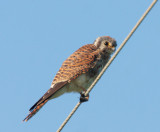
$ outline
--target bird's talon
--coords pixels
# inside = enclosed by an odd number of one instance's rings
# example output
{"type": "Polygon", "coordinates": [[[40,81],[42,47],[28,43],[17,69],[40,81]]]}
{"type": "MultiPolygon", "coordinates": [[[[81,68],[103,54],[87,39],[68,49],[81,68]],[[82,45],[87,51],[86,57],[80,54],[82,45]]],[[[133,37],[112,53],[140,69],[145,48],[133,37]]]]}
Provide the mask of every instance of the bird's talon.
{"type": "Polygon", "coordinates": [[[86,97],[85,94],[85,92],[83,91],[79,94],[81,94],[80,99],[81,104],[82,103],[88,101],[89,99],[89,93],[86,97]]]}

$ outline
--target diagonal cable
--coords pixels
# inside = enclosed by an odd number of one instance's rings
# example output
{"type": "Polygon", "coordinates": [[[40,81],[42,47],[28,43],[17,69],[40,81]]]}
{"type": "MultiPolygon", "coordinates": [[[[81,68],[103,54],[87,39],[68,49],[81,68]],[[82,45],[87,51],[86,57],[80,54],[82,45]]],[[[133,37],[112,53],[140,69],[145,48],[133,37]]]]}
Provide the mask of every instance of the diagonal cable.
{"type": "MultiPolygon", "coordinates": [[[[153,0],[153,2],[151,4],[139,20],[128,35],[124,40],[120,46],[117,50],[112,57],[105,66],[95,80],[88,89],[85,94],[86,95],[90,92],[101,77],[104,73],[106,70],[110,65],[121,50],[129,39],[139,26],[150,11],[156,3],[158,0],[153,0]]],[[[79,107],[81,104],[81,102],[78,102],[77,104],[65,120],[62,124],[57,131],[58,132],[60,132],[69,120],[79,107]]]]}

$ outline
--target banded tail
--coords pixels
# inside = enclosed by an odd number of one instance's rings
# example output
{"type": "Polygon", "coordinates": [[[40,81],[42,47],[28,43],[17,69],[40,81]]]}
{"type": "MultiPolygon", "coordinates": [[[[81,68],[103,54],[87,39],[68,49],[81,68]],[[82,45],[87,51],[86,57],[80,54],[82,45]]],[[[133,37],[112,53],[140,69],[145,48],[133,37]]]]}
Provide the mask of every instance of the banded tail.
{"type": "Polygon", "coordinates": [[[48,100],[47,98],[45,101],[44,101],[40,103],[41,99],[33,105],[30,109],[29,111],[30,113],[28,115],[23,121],[27,122],[30,118],[34,116],[44,105],[48,100]]]}
{"type": "Polygon", "coordinates": [[[50,101],[50,97],[51,97],[59,90],[65,85],[69,82],[66,81],[61,82],[57,83],[53,86],[53,87],[48,90],[36,103],[29,109],[30,113],[29,114],[23,121],[27,121],[39,111],[44,105],[45,103],[46,105],[46,101],[47,103],[49,99],[50,101]]]}

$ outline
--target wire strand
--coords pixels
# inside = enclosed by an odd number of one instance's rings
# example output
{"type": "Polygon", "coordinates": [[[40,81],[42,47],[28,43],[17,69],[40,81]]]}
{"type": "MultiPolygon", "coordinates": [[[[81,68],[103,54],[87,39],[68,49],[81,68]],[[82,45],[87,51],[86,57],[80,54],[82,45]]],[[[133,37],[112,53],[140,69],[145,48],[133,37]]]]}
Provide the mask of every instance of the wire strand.
{"type": "MultiPolygon", "coordinates": [[[[151,4],[139,20],[133,28],[128,35],[124,40],[120,46],[117,50],[112,57],[105,66],[97,77],[88,89],[85,94],[85,95],[89,94],[89,93],[93,88],[98,81],[104,73],[106,70],[110,65],[121,50],[129,39],[139,26],[150,11],[156,3],[158,0],[153,0],[153,2],[151,4]]],[[[81,104],[81,102],[78,102],[77,104],[65,120],[62,124],[57,131],[58,132],[60,132],[72,116],[77,110],[81,104]]]]}

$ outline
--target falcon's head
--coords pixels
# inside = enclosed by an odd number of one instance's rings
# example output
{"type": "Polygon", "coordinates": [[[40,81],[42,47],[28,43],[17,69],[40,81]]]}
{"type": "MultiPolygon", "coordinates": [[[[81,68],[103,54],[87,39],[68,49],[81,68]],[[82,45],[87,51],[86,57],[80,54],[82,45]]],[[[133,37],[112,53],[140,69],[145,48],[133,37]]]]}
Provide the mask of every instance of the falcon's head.
{"type": "Polygon", "coordinates": [[[107,53],[112,54],[116,49],[117,44],[115,39],[112,38],[108,36],[101,36],[103,37],[99,37],[94,41],[94,45],[98,48],[96,49],[100,49],[100,51],[102,54],[106,54],[107,53]]]}

